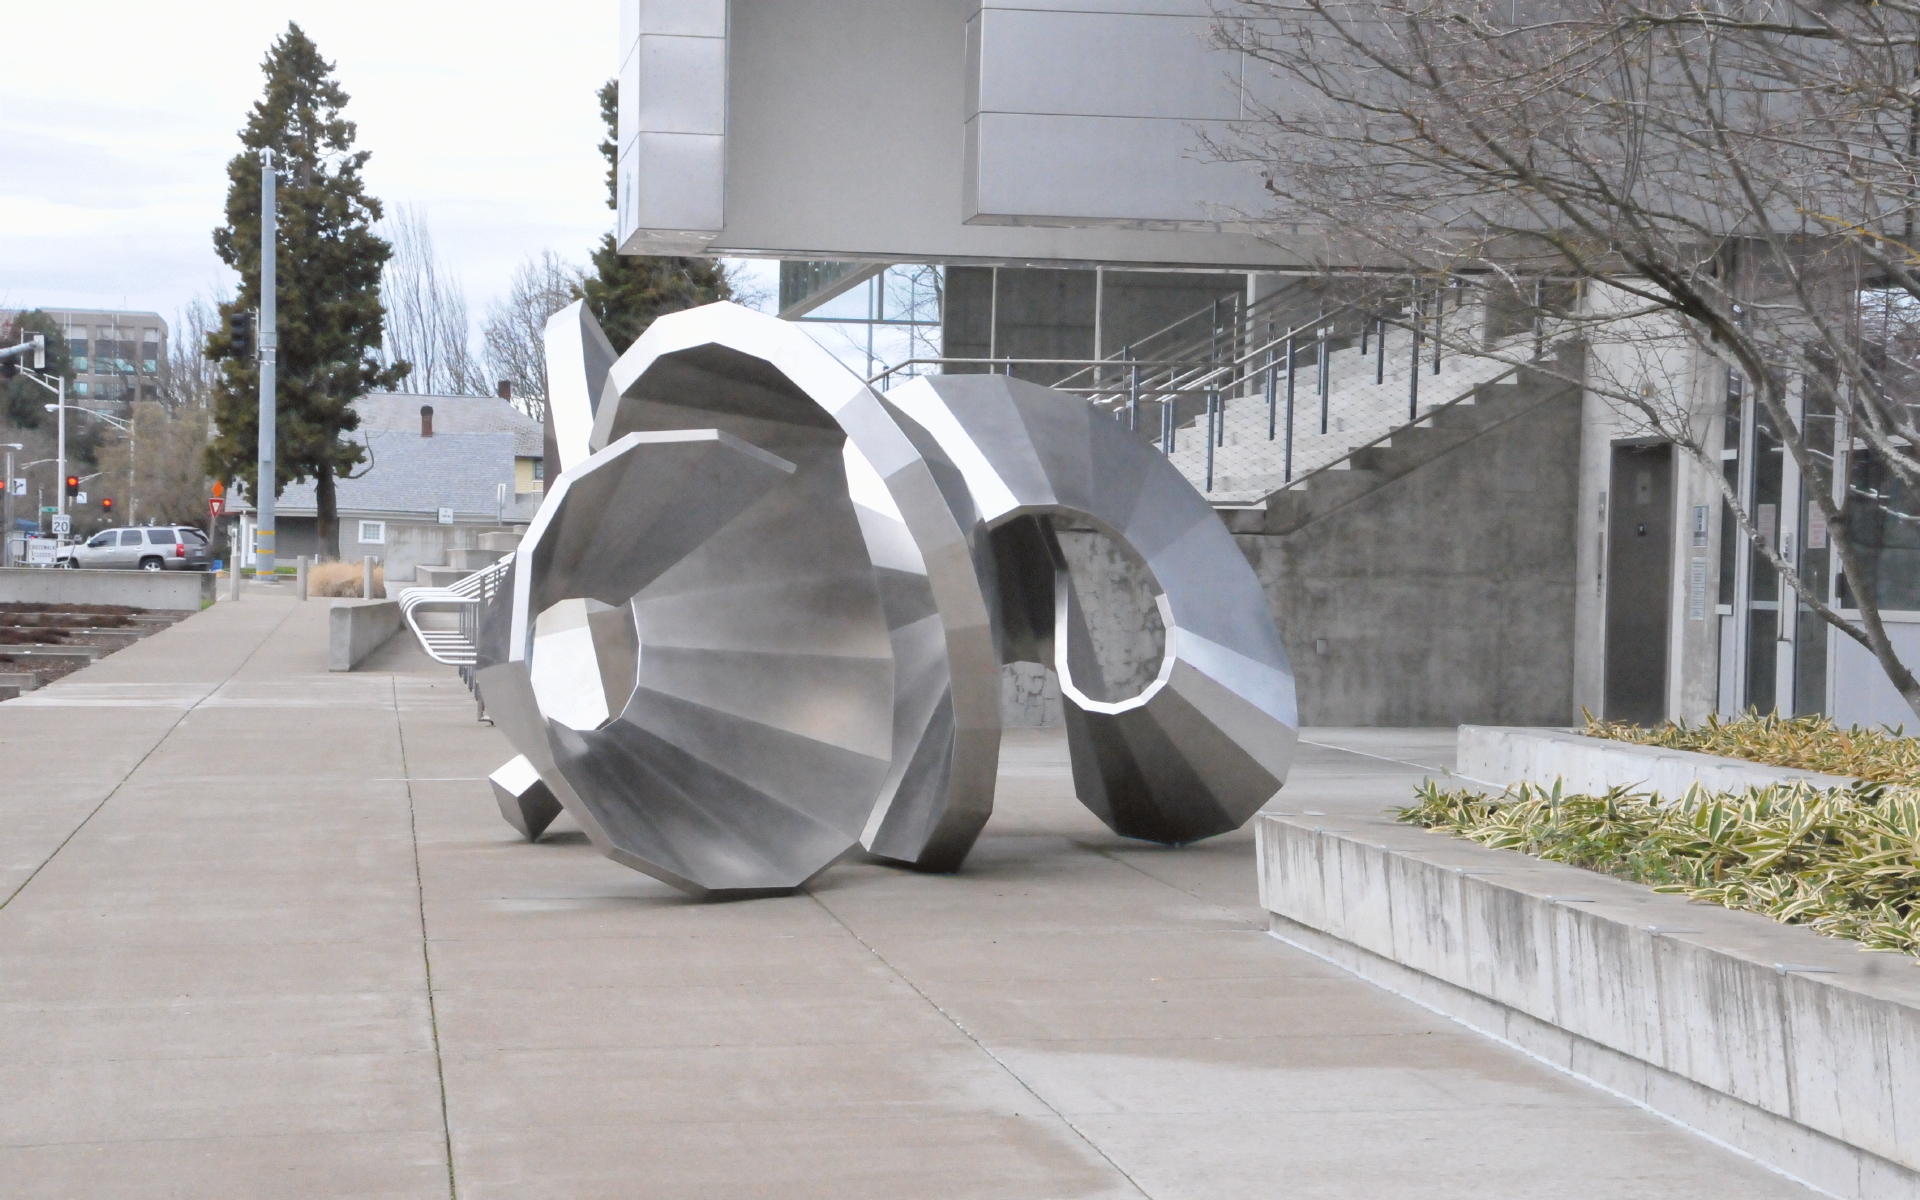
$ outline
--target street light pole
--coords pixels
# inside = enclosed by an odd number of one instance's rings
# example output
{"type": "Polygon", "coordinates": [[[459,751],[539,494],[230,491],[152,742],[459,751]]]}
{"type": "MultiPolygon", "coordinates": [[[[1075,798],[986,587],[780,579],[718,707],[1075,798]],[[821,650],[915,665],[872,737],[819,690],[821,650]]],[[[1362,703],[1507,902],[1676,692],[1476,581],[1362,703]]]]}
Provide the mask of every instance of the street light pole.
{"type": "Polygon", "coordinates": [[[6,451],[6,467],[4,513],[5,525],[4,542],[0,542],[0,566],[13,566],[12,546],[15,529],[13,473],[14,469],[14,451],[24,449],[24,444],[8,443],[3,445],[6,451]]]}
{"type": "Polygon", "coordinates": [[[261,175],[261,253],[259,355],[259,432],[256,498],[256,577],[273,577],[275,553],[276,417],[277,321],[276,302],[277,182],[270,149],[262,150],[261,175]]]}
{"type": "Polygon", "coordinates": [[[58,465],[57,510],[59,514],[65,515],[67,510],[67,502],[65,481],[66,477],[66,430],[65,379],[63,375],[57,377],[57,461],[58,465]]]}

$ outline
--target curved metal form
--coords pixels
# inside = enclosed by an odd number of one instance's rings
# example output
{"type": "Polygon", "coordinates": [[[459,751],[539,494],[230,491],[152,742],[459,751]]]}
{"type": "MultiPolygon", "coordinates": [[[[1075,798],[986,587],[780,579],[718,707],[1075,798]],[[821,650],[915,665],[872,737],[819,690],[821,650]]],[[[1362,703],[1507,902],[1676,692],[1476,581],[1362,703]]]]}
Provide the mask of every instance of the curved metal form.
{"type": "Polygon", "coordinates": [[[795,325],[730,304],[716,304],[659,318],[613,368],[593,428],[595,448],[633,431],[714,427],[801,464],[825,454],[840,460],[885,610],[896,670],[892,758],[888,775],[860,837],[873,854],[928,870],[956,870],[990,816],[1000,742],[999,661],[989,603],[992,575],[981,524],[962,472],[928,438],[916,443],[874,392],[795,325]]]}
{"type": "Polygon", "coordinates": [[[701,896],[795,888],[854,846],[890,765],[894,664],[873,573],[837,454],[797,465],[712,429],[627,434],[560,478],[517,552],[508,662],[481,672],[481,686],[497,721],[603,853],[701,896]]]}
{"type": "Polygon", "coordinates": [[[797,887],[854,846],[924,870],[957,869],[990,815],[1000,742],[999,675],[1002,661],[1047,661],[1061,677],[1078,795],[1118,834],[1176,844],[1237,828],[1281,786],[1297,734],[1293,682],[1259,583],[1213,511],[1166,459],[1076,398],[994,375],[921,380],[879,397],[794,325],[723,303],[663,317],[612,366],[585,310],[559,313],[548,326],[549,356],[563,356],[548,425],[567,469],[556,478],[492,599],[481,599],[474,657],[486,706],[522,755],[493,781],[504,816],[532,839],[563,805],[608,856],[698,895],[739,895],[797,887]],[[1165,634],[1157,674],[1140,688],[1109,683],[1053,520],[1109,537],[1136,560],[1165,634]]]}
{"type": "Polygon", "coordinates": [[[1001,583],[1030,612],[1035,591],[1052,583],[1051,657],[1063,692],[1077,794],[1098,817],[1121,835],[1177,845],[1238,828],[1283,785],[1298,727],[1294,682],[1264,592],[1218,516],[1171,464],[1148,445],[1072,396],[1003,376],[963,375],[920,379],[889,393],[889,401],[930,436],[961,469],[985,525],[1012,533],[1029,548],[1001,556],[1025,577],[1001,583]],[[1081,605],[1046,517],[1092,523],[1134,554],[1154,579],[1167,640],[1157,676],[1132,697],[1105,699],[1081,605]]]}

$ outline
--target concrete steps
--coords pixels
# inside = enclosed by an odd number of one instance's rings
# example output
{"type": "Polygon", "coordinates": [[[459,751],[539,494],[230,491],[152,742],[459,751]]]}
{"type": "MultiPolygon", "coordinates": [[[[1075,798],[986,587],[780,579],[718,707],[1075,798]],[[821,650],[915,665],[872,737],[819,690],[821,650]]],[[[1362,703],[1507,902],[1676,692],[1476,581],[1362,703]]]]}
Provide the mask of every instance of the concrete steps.
{"type": "Polygon", "coordinates": [[[480,534],[478,547],[456,547],[447,551],[447,563],[439,566],[416,566],[415,571],[415,585],[420,586],[445,587],[457,582],[469,575],[490,566],[511,554],[519,545],[521,534],[514,532],[490,532],[480,534]]]}
{"type": "Polygon", "coordinates": [[[447,565],[469,572],[483,569],[505,556],[505,552],[481,548],[453,548],[447,552],[447,565]]]}
{"type": "MultiPolygon", "coordinates": [[[[1290,533],[1465,445],[1506,422],[1569,390],[1569,383],[1528,368],[1509,380],[1477,384],[1471,399],[1437,410],[1419,424],[1396,429],[1386,440],[1350,451],[1344,462],[1266,497],[1263,503],[1219,509],[1232,533],[1280,535],[1290,533]]],[[[1577,350],[1562,351],[1559,372],[1577,371],[1577,350]]]]}

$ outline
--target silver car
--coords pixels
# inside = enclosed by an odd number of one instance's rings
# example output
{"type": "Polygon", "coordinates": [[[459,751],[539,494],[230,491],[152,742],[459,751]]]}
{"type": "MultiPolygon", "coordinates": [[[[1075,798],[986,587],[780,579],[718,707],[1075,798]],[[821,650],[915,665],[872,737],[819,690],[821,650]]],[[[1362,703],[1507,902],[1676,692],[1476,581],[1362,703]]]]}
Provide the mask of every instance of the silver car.
{"type": "Polygon", "coordinates": [[[101,531],[85,543],[74,546],[65,565],[76,568],[110,568],[151,570],[208,570],[212,554],[205,534],[193,526],[148,526],[101,531]]]}

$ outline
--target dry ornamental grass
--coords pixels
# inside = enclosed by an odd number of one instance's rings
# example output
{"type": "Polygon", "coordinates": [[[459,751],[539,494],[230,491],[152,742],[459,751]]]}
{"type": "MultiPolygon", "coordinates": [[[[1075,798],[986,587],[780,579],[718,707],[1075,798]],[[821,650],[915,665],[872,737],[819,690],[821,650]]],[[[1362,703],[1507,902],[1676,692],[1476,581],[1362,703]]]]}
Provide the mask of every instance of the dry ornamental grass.
{"type": "MultiPolygon", "coordinates": [[[[314,564],[308,568],[308,592],[310,596],[331,597],[362,598],[363,564],[355,562],[333,561],[314,564]]],[[[374,589],[377,597],[385,597],[384,567],[376,565],[374,569],[374,589]]]]}
{"type": "Polygon", "coordinates": [[[1901,728],[1869,730],[1856,726],[1843,730],[1824,716],[1788,718],[1752,713],[1724,723],[1712,715],[1698,727],[1682,722],[1647,728],[1587,718],[1586,735],[1702,753],[1881,782],[1920,785],[1920,739],[1905,737],[1901,728]]]}
{"type": "Polygon", "coordinates": [[[1865,948],[1920,955],[1920,790],[1874,783],[1829,792],[1797,783],[1722,795],[1692,789],[1676,803],[1618,789],[1599,796],[1575,796],[1522,783],[1500,795],[1443,790],[1429,780],[1418,789],[1416,804],[1398,811],[1399,820],[1479,842],[1585,868],[1731,908],[1758,912],[1835,937],[1855,939],[1865,948]]]}

